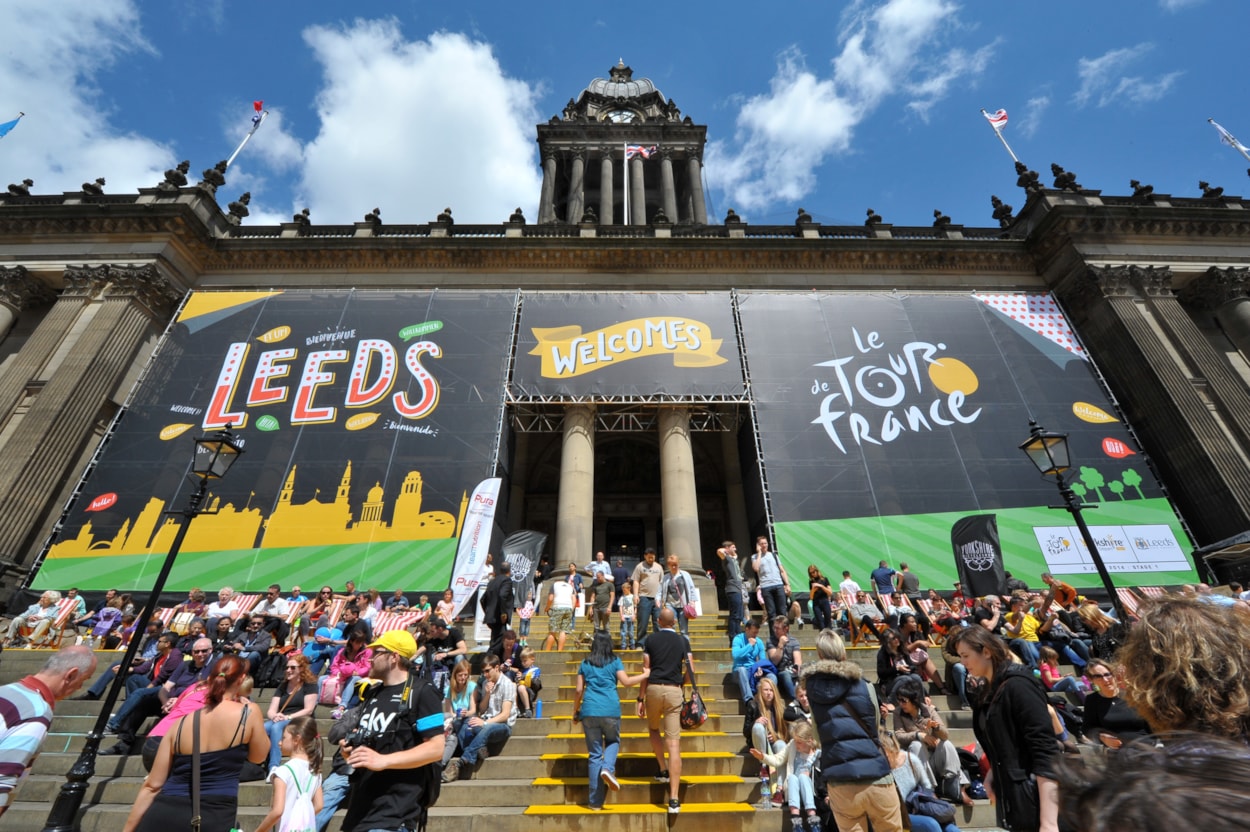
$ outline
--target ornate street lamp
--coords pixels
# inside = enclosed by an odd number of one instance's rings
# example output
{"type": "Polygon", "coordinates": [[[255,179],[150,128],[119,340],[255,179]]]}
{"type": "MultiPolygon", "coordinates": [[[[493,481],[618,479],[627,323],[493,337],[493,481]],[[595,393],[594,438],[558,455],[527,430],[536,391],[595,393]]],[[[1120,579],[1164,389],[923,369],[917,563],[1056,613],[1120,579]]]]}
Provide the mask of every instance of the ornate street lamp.
{"type": "Polygon", "coordinates": [[[196,438],[191,472],[199,479],[196,489],[191,495],[186,509],[166,511],[165,514],[181,515],[183,519],[154,583],[147,602],[136,617],[134,633],[119,664],[119,669],[107,693],[92,731],[88,735],[79,757],[69,771],[46,821],[44,832],[73,832],[77,827],[77,817],[90,780],[95,775],[95,762],[106,724],[122,689],[137,652],[141,637],[152,615],[192,521],[197,515],[213,513],[200,508],[207,494],[209,481],[224,477],[238,457],[243,453],[241,442],[231,433],[231,426],[227,425],[226,429],[196,438]]]}
{"type": "Polygon", "coordinates": [[[1065,505],[1050,508],[1064,508],[1071,513],[1107,593],[1120,621],[1127,624],[1128,619],[1112,580],[1091,533],[1083,518],[1082,509],[1088,506],[1080,502],[1065,476],[1070,467],[1070,459],[1067,433],[1046,432],[1035,420],[1030,420],[1030,438],[1019,445],[1044,478],[1053,476],[1065,505]]]}

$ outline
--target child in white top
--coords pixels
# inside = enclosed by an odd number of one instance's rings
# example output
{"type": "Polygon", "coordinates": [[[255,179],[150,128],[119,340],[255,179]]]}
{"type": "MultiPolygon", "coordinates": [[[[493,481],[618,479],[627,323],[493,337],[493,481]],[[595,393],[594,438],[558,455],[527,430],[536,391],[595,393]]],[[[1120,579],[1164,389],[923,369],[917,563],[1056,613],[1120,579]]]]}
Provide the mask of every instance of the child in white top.
{"type": "Polygon", "coordinates": [[[752,747],[750,753],[758,760],[775,769],[783,766],[788,768],[785,790],[788,800],[793,830],[799,832],[802,828],[800,814],[805,813],[808,832],[822,832],[815,803],[814,768],[819,760],[819,747],[815,732],[810,723],[804,720],[797,720],[790,728],[791,739],[780,754],[769,754],[752,747]]]}
{"type": "Polygon", "coordinates": [[[627,581],[622,588],[622,593],[619,599],[618,608],[621,620],[620,629],[620,649],[634,649],[636,645],[635,638],[636,604],[632,591],[631,582],[627,581]]]}
{"type": "Polygon", "coordinates": [[[257,828],[256,832],[267,832],[271,829],[281,832],[316,832],[316,814],[324,807],[320,773],[322,765],[322,747],[316,721],[309,716],[291,719],[283,732],[280,747],[283,755],[289,758],[287,762],[272,771],[269,778],[274,788],[270,810],[257,828]]]}

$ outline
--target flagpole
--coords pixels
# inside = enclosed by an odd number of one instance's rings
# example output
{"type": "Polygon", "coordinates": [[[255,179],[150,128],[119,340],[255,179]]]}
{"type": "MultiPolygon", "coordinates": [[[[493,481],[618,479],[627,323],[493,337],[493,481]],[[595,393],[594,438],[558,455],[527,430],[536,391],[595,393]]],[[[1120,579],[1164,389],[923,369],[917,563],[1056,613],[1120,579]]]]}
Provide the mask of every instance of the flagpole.
{"type": "Polygon", "coordinates": [[[262,110],[258,119],[254,122],[253,126],[245,136],[242,141],[226,161],[227,169],[236,158],[250,139],[256,132],[269,114],[269,110],[262,110]]]}
{"type": "MultiPolygon", "coordinates": [[[[1013,160],[1013,162],[1019,162],[1019,160],[1016,156],[1003,136],[1001,130],[991,123],[990,125],[996,135],[1013,160]]],[[[983,107],[979,110],[987,120],[991,117],[983,107]]]]}
{"type": "Polygon", "coordinates": [[[1208,122],[1220,132],[1222,138],[1226,139],[1225,143],[1228,144],[1236,150],[1248,161],[1250,161],[1250,154],[1248,154],[1246,148],[1230,133],[1215,122],[1213,118],[1208,118],[1208,122]]]}
{"type": "Polygon", "coordinates": [[[624,185],[623,204],[623,210],[624,214],[623,225],[630,225],[629,198],[630,191],[629,176],[629,167],[628,146],[628,142],[623,142],[623,164],[624,174],[623,181],[624,185]]]}

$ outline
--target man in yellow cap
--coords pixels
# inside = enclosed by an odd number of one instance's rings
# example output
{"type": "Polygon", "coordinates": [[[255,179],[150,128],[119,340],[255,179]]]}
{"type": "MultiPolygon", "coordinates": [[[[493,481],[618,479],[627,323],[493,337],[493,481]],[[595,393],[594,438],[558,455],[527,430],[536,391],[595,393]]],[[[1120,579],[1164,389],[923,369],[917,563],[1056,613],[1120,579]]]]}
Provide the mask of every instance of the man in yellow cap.
{"type": "Polygon", "coordinates": [[[433,685],[419,682],[414,685],[410,671],[418,647],[411,633],[391,630],[371,643],[370,678],[381,682],[365,692],[358,725],[340,744],[344,758],[353,768],[347,812],[341,827],[344,832],[412,829],[426,799],[427,779],[417,774],[419,768],[441,762],[444,740],[441,698],[433,685]]]}

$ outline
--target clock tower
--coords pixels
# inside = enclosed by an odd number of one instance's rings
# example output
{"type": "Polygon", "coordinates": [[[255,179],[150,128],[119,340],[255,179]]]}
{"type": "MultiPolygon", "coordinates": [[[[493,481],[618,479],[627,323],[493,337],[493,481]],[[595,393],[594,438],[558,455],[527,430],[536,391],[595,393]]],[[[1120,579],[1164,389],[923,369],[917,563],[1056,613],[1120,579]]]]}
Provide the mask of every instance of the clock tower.
{"type": "Polygon", "coordinates": [[[538,221],[546,224],[591,221],[604,225],[645,225],[657,223],[707,224],[701,166],[707,127],[694,124],[646,78],[634,79],[632,70],[621,61],[610,69],[608,79],[596,78],[562,112],[538,128],[538,141],[544,169],[538,221]]]}

